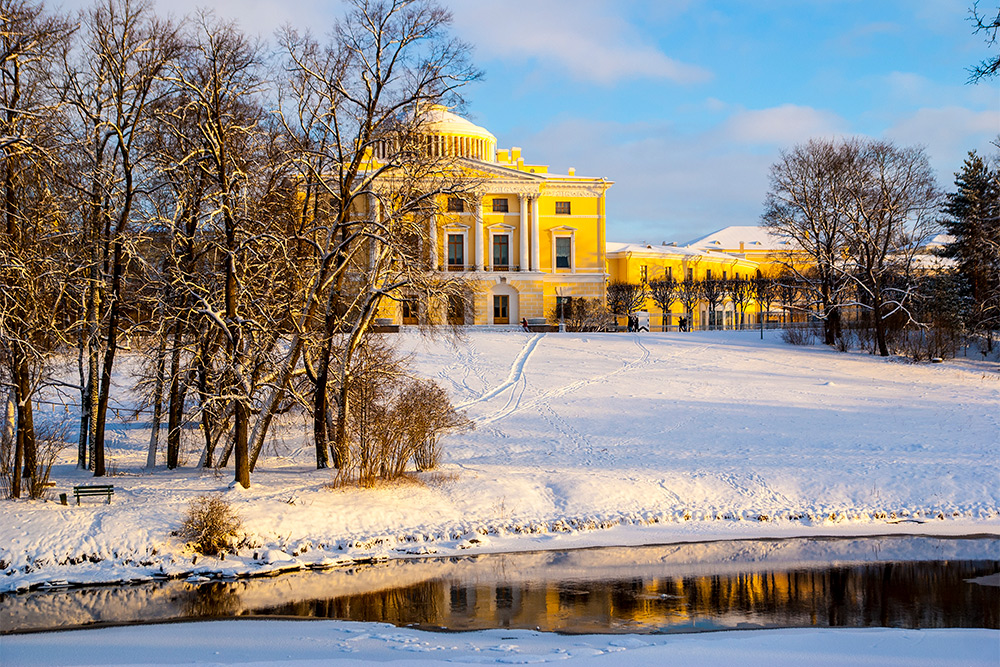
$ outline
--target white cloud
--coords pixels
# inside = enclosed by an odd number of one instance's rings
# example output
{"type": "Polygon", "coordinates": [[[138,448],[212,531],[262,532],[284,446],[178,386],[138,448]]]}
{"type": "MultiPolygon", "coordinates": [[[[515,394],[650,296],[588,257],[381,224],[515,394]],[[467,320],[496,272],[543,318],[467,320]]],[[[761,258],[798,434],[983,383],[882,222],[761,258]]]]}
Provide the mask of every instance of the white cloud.
{"type": "Polygon", "coordinates": [[[608,178],[616,182],[608,194],[608,236],[609,240],[657,243],[664,241],[684,242],[730,224],[756,224],[766,191],[768,168],[777,156],[777,148],[761,151],[749,144],[732,141],[723,123],[702,134],[686,134],[669,124],[599,122],[581,119],[571,119],[539,129],[536,133],[518,138],[528,161],[551,162],[553,171],[564,171],[567,166],[575,166],[578,174],[608,178]]]}
{"type": "Polygon", "coordinates": [[[952,173],[959,169],[968,151],[975,149],[982,155],[994,155],[997,150],[991,143],[1000,137],[1000,110],[974,111],[963,107],[949,106],[937,108],[924,108],[900,119],[886,131],[884,135],[902,145],[924,145],[932,163],[937,170],[942,184],[946,186],[952,182],[952,173]]]}
{"type": "Polygon", "coordinates": [[[636,29],[626,21],[616,3],[600,0],[461,0],[452,3],[456,31],[477,48],[477,56],[518,61],[533,60],[543,65],[568,71],[574,78],[608,84],[634,79],[661,79],[682,83],[700,82],[711,78],[711,73],[700,67],[679,62],[642,37],[636,29]]]}
{"type": "Polygon", "coordinates": [[[804,106],[787,104],[766,109],[742,111],[729,118],[725,125],[725,133],[734,141],[743,143],[776,145],[786,147],[815,137],[839,135],[843,133],[845,124],[841,118],[833,113],[804,106]]]}

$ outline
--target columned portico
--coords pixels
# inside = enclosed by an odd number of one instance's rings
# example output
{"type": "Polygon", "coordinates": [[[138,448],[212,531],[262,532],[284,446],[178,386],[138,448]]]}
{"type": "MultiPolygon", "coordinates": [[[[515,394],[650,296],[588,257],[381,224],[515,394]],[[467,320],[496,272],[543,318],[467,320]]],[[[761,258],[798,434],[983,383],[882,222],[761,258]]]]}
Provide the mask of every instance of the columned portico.
{"type": "Polygon", "coordinates": [[[531,260],[530,271],[540,271],[540,265],[539,230],[539,218],[538,203],[539,199],[538,195],[530,196],[531,206],[531,260]]]}
{"type": "Polygon", "coordinates": [[[475,252],[474,256],[475,260],[475,271],[482,271],[484,267],[484,246],[485,242],[484,225],[483,197],[477,192],[473,206],[475,218],[475,252]]]}
{"type": "Polygon", "coordinates": [[[430,218],[430,227],[428,236],[429,244],[429,261],[431,270],[437,270],[440,265],[437,241],[438,213],[433,213],[430,218]]]}

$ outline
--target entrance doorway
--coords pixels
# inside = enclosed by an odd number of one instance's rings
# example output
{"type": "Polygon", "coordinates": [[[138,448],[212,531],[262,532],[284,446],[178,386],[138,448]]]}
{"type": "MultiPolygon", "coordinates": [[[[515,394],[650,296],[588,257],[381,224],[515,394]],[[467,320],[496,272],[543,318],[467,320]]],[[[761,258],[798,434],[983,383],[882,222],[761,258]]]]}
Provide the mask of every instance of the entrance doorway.
{"type": "Polygon", "coordinates": [[[509,324],[509,295],[494,295],[493,300],[493,324],[509,324]]]}

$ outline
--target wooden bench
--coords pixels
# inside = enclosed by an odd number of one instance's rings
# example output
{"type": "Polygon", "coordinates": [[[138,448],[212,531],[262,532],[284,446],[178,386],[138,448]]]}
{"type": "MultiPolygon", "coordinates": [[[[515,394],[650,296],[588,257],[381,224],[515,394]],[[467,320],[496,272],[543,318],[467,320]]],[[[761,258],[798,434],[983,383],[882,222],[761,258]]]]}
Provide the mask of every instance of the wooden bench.
{"type": "Polygon", "coordinates": [[[82,497],[95,496],[106,496],[108,505],[111,503],[111,497],[114,493],[114,489],[113,485],[92,485],[90,486],[74,486],[73,491],[79,505],[82,497]]]}

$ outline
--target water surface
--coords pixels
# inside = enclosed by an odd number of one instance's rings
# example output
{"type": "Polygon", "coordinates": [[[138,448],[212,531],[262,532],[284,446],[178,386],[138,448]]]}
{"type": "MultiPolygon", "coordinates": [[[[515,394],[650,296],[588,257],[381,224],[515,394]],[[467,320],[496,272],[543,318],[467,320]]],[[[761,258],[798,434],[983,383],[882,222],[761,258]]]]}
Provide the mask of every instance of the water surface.
{"type": "Polygon", "coordinates": [[[376,621],[448,630],[523,628],[576,633],[620,633],[687,632],[719,629],[797,627],[1000,628],[1000,588],[968,581],[1000,572],[1000,539],[994,537],[953,539],[917,537],[878,537],[874,538],[731,541],[632,548],[609,548],[396,561],[342,569],[300,572],[269,578],[195,584],[182,581],[166,581],[133,586],[109,586],[0,595],[2,632],[172,620],[264,616],[376,621]]]}

